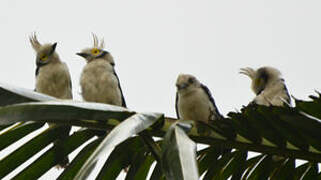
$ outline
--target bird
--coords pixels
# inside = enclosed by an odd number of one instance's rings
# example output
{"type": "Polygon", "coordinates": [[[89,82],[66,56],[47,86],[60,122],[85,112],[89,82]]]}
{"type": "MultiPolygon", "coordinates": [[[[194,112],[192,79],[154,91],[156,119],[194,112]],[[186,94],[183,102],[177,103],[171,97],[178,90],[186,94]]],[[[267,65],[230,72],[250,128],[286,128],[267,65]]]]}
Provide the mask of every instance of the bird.
{"type": "Polygon", "coordinates": [[[291,105],[291,99],[286,86],[284,80],[281,76],[281,72],[277,69],[273,67],[266,66],[258,68],[257,70],[253,70],[255,69],[249,67],[240,69],[240,73],[245,75],[249,77],[252,81],[251,84],[251,88],[256,95],[255,99],[249,104],[255,104],[269,106],[273,105],[274,106],[278,106],[291,105]]]}
{"type": "Polygon", "coordinates": [[[104,39],[101,40],[99,45],[99,40],[95,34],[92,34],[94,43],[92,47],[83,49],[82,51],[76,54],[84,58],[87,63],[82,70],[80,79],[81,91],[82,96],[85,101],[92,102],[104,103],[118,106],[127,107],[123,93],[120,84],[120,82],[115,70],[115,64],[114,59],[110,53],[104,49],[104,39]]]}
{"type": "Polygon", "coordinates": [[[223,118],[217,107],[210,91],[208,87],[201,83],[195,76],[188,74],[179,74],[176,83],[177,92],[176,93],[176,101],[175,106],[177,117],[178,119],[191,120],[195,121],[195,124],[199,133],[203,134],[204,130],[200,127],[198,122],[202,122],[207,124],[211,124],[216,121],[222,120],[223,118]]]}
{"type": "MultiPolygon", "coordinates": [[[[71,77],[66,63],[62,62],[57,52],[56,53],[57,42],[53,43],[41,44],[37,38],[36,33],[33,33],[29,38],[32,47],[36,53],[36,69],[35,73],[36,79],[35,91],[55,97],[61,99],[72,99],[72,86],[71,77]]],[[[62,168],[66,167],[69,163],[69,159],[60,154],[64,151],[63,143],[68,136],[71,128],[70,126],[59,125],[57,130],[61,131],[58,136],[54,143],[55,148],[56,146],[57,160],[58,163],[57,168],[62,168]]],[[[54,126],[55,124],[49,122],[49,126],[54,126]]]]}

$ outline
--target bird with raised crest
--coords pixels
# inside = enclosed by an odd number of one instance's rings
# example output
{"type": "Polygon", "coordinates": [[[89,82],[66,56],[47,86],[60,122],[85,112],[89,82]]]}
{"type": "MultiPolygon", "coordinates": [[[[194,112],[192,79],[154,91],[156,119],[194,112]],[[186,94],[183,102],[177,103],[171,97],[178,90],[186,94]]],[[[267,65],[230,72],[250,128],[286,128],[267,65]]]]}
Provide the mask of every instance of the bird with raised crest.
{"type": "Polygon", "coordinates": [[[126,107],[125,99],[124,98],[120,84],[119,79],[115,71],[115,64],[114,60],[112,56],[108,51],[104,50],[104,40],[102,39],[100,43],[96,35],[93,33],[93,40],[94,42],[92,47],[83,49],[78,55],[84,58],[88,62],[85,66],[82,71],[80,79],[81,90],[82,96],[85,101],[103,103],[125,107],[126,107]]]}
{"type": "MultiPolygon", "coordinates": [[[[33,33],[29,38],[31,44],[36,53],[36,82],[35,91],[55,97],[61,99],[72,99],[72,86],[70,74],[67,65],[61,61],[59,56],[56,51],[57,43],[52,43],[42,44],[39,42],[35,33],[33,33]]],[[[65,126],[59,125],[58,128],[59,132],[59,136],[54,142],[58,168],[63,168],[67,166],[69,162],[69,159],[63,155],[64,149],[63,143],[68,136],[71,128],[70,126],[65,126]]],[[[49,126],[57,126],[50,122],[49,126]]]]}
{"type": "Polygon", "coordinates": [[[269,105],[278,106],[282,106],[286,104],[289,105],[291,104],[291,99],[285,84],[284,80],[281,76],[281,75],[280,71],[275,68],[271,67],[262,67],[255,70],[251,68],[247,67],[248,68],[241,68],[241,69],[240,73],[245,75],[249,77],[252,81],[251,83],[251,87],[256,96],[252,102],[251,103],[262,105],[271,106],[269,105]]]}

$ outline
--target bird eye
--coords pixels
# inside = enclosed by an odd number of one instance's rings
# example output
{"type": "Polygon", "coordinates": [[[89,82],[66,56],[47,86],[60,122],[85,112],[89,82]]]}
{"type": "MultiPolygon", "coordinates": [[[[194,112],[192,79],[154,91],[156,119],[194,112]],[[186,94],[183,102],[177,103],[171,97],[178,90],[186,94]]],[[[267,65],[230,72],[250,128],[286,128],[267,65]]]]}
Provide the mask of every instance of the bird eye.
{"type": "Polygon", "coordinates": [[[92,50],[92,54],[96,55],[100,53],[100,50],[95,48],[93,49],[92,50]]]}
{"type": "Polygon", "coordinates": [[[263,83],[263,79],[259,78],[258,77],[255,81],[255,83],[257,86],[261,86],[263,83]]]}
{"type": "Polygon", "coordinates": [[[41,56],[40,59],[40,60],[44,61],[47,60],[48,56],[47,58],[47,54],[46,56],[45,54],[41,56]]]}
{"type": "Polygon", "coordinates": [[[194,81],[194,79],[193,78],[189,78],[188,81],[191,85],[194,81]]]}

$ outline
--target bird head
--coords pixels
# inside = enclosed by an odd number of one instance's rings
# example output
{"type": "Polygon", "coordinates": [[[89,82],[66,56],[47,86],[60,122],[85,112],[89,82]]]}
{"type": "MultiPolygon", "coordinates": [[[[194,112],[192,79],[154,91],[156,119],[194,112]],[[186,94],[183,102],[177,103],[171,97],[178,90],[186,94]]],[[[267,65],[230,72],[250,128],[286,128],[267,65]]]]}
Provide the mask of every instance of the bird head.
{"type": "Polygon", "coordinates": [[[50,43],[42,45],[38,40],[36,35],[35,33],[29,37],[30,42],[33,48],[36,52],[36,62],[37,66],[41,66],[47,64],[51,62],[59,59],[58,56],[58,55],[55,51],[57,44],[57,43],[50,44],[50,43]]]}
{"type": "Polygon", "coordinates": [[[99,41],[96,35],[95,34],[91,34],[93,35],[93,43],[94,41],[93,47],[89,48],[86,48],[81,51],[82,52],[76,53],[76,54],[86,59],[87,63],[91,62],[94,60],[98,59],[102,59],[106,60],[112,64],[110,65],[114,65],[114,61],[112,56],[111,55],[108,51],[104,50],[104,39],[101,40],[100,44],[99,46],[99,41]]]}
{"type": "Polygon", "coordinates": [[[280,71],[272,67],[262,67],[256,70],[248,67],[246,68],[242,68],[240,69],[240,73],[246,75],[252,79],[251,87],[255,94],[260,94],[268,85],[270,83],[276,80],[280,79],[281,74],[280,71]]]}
{"type": "Polygon", "coordinates": [[[180,74],[177,79],[176,84],[178,94],[179,93],[185,93],[190,92],[197,88],[199,88],[201,83],[199,81],[195,76],[188,74],[180,74]]]}

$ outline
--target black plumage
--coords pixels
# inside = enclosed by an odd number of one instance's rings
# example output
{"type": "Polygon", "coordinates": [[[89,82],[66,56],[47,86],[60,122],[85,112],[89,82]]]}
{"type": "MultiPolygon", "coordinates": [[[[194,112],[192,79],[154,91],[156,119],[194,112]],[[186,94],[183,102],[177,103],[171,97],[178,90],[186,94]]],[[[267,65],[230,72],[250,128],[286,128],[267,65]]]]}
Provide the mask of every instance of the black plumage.
{"type": "Polygon", "coordinates": [[[122,107],[128,108],[127,107],[123,93],[121,88],[119,78],[117,74],[116,73],[115,68],[114,70],[114,75],[116,76],[118,83],[118,87],[120,91],[121,95],[122,103],[122,107]]]}

